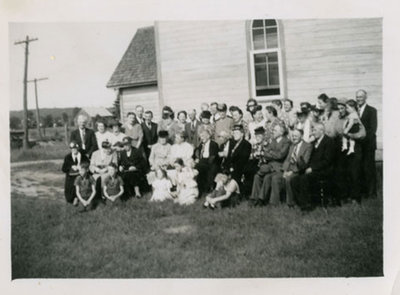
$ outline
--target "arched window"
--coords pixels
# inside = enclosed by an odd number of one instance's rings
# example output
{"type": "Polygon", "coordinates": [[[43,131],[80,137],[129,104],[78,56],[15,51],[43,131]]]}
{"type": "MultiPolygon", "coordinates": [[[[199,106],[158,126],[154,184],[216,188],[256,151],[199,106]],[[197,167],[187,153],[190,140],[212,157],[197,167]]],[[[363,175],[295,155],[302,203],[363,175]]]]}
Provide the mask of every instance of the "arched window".
{"type": "Polygon", "coordinates": [[[265,19],[263,20],[253,20],[250,29],[251,41],[250,58],[252,79],[251,83],[252,87],[252,93],[253,97],[261,99],[283,98],[282,63],[281,56],[279,29],[277,21],[273,19],[265,19]]]}

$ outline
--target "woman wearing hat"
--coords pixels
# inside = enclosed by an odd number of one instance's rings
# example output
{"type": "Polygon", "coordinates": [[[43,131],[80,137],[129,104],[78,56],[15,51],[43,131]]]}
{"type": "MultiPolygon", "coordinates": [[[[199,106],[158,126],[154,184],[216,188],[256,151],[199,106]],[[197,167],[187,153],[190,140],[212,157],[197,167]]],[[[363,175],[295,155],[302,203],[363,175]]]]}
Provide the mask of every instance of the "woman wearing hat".
{"type": "Polygon", "coordinates": [[[89,163],[89,159],[83,154],[79,152],[79,145],[75,142],[71,142],[69,146],[71,151],[70,153],[65,156],[64,161],[62,167],[62,171],[66,174],[64,190],[65,198],[68,203],[74,203],[74,205],[78,205],[78,201],[76,195],[76,190],[74,184],[75,179],[79,172],[79,168],[81,163],[85,162],[89,163]]]}
{"type": "Polygon", "coordinates": [[[135,196],[139,198],[142,196],[140,192],[140,187],[144,187],[144,176],[147,171],[147,164],[145,159],[140,151],[136,147],[132,146],[132,140],[130,137],[126,137],[123,139],[124,149],[121,153],[120,158],[120,164],[119,168],[124,184],[124,189],[127,197],[133,197],[135,196]]]}
{"type": "Polygon", "coordinates": [[[93,176],[96,181],[96,192],[100,193],[102,192],[101,188],[104,180],[107,175],[108,169],[108,165],[111,163],[118,164],[117,156],[115,152],[113,152],[111,147],[111,143],[107,141],[103,141],[101,145],[101,149],[94,152],[92,155],[89,168],[93,176]]]}
{"type": "Polygon", "coordinates": [[[167,138],[168,143],[173,144],[175,139],[175,134],[181,130],[179,125],[177,121],[173,118],[175,118],[173,110],[168,106],[164,106],[162,110],[162,119],[159,123],[158,128],[159,131],[163,130],[168,132],[168,140],[167,138]]]}
{"type": "Polygon", "coordinates": [[[111,142],[110,140],[111,145],[114,145],[119,142],[122,142],[123,140],[126,136],[125,134],[121,132],[121,128],[122,124],[116,120],[115,120],[109,125],[112,127],[111,142]]]}
{"type": "Polygon", "coordinates": [[[149,158],[149,162],[151,166],[151,170],[155,170],[161,167],[162,168],[166,168],[169,164],[170,157],[171,151],[171,146],[168,142],[168,132],[164,130],[160,130],[158,133],[158,142],[152,146],[151,151],[149,158]]]}
{"type": "Polygon", "coordinates": [[[253,117],[253,121],[251,121],[248,125],[250,139],[249,140],[251,144],[252,144],[256,143],[255,130],[260,127],[263,127],[263,130],[266,122],[267,121],[265,121],[261,105],[258,105],[253,108],[253,114],[252,112],[253,117]]]}
{"type": "Polygon", "coordinates": [[[206,110],[201,112],[200,118],[201,122],[198,128],[198,134],[197,132],[198,140],[197,142],[201,141],[200,140],[200,135],[203,131],[207,130],[211,135],[211,137],[213,137],[215,133],[215,127],[213,123],[211,123],[211,117],[212,115],[210,111],[206,110]]]}

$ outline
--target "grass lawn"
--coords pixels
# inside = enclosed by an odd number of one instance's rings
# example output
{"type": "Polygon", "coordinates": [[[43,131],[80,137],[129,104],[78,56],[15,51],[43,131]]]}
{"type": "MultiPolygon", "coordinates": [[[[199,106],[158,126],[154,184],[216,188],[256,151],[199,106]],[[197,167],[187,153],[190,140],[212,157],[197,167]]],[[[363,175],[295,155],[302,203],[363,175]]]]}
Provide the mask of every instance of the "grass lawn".
{"type": "Polygon", "coordinates": [[[59,159],[63,159],[70,151],[69,147],[62,141],[49,142],[46,146],[36,145],[26,151],[22,149],[10,149],[10,157],[11,162],[31,161],[42,160],[59,159]]]}
{"type": "MultiPolygon", "coordinates": [[[[206,278],[271,277],[318,277],[383,276],[382,198],[366,200],[362,207],[348,204],[338,208],[330,208],[327,216],[320,208],[304,216],[297,210],[289,209],[284,206],[273,208],[248,208],[246,202],[235,208],[214,211],[203,209],[200,202],[188,207],[182,207],[171,202],[155,204],[143,199],[102,206],[93,211],[82,213],[65,203],[61,193],[28,197],[19,191],[12,191],[12,279],[21,278],[206,278]]],[[[54,173],[59,167],[53,163],[30,168],[13,168],[11,179],[27,169],[48,173],[53,171],[54,177],[48,181],[53,186],[63,187],[63,175],[54,173]]]]}

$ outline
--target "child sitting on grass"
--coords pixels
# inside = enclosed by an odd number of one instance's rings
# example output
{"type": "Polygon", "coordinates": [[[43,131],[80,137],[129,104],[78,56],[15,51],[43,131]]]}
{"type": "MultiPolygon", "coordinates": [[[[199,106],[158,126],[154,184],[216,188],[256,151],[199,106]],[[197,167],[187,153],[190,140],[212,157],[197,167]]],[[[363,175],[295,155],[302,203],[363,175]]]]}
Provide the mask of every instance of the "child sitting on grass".
{"type": "Polygon", "coordinates": [[[152,181],[153,192],[152,196],[150,200],[151,201],[162,201],[173,198],[171,194],[172,184],[167,175],[166,171],[160,168],[157,168],[155,172],[156,176],[156,180],[152,181]]]}
{"type": "Polygon", "coordinates": [[[237,205],[239,201],[240,197],[240,192],[238,183],[234,180],[228,172],[226,172],[217,174],[215,178],[216,186],[215,190],[206,196],[206,200],[204,204],[203,203],[204,208],[214,209],[218,206],[222,207],[233,207],[237,205]]]}
{"type": "Polygon", "coordinates": [[[89,204],[91,209],[94,209],[94,204],[93,200],[96,194],[95,184],[96,183],[93,177],[89,173],[89,163],[85,162],[80,165],[79,174],[76,178],[74,183],[76,190],[76,194],[79,201],[83,206],[85,212],[89,204]]]}
{"type": "Polygon", "coordinates": [[[124,184],[122,178],[118,175],[117,174],[117,168],[116,164],[112,163],[111,162],[108,166],[108,174],[105,179],[104,182],[104,186],[103,191],[105,198],[113,202],[118,198],[124,193],[124,189],[123,186],[124,184]]]}

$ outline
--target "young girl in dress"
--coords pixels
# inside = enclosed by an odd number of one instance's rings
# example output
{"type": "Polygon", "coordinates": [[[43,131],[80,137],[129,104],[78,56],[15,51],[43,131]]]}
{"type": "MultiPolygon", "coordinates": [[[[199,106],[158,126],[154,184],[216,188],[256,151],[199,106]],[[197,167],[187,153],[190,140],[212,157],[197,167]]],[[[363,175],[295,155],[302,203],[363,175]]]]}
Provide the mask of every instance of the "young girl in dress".
{"type": "Polygon", "coordinates": [[[193,159],[189,159],[186,161],[186,165],[185,167],[182,158],[178,158],[174,164],[176,171],[176,182],[177,188],[174,194],[176,197],[175,202],[181,205],[190,205],[194,203],[199,194],[197,183],[195,180],[196,175],[197,177],[198,171],[194,167],[194,163],[193,159]]]}
{"type": "Polygon", "coordinates": [[[342,139],[342,151],[344,151],[348,149],[347,155],[354,153],[354,149],[355,143],[354,139],[349,138],[347,134],[354,134],[358,132],[359,132],[361,123],[357,110],[357,104],[354,100],[350,100],[346,102],[346,109],[348,113],[348,114],[347,118],[344,124],[344,131],[342,139]]]}
{"type": "Polygon", "coordinates": [[[168,179],[167,172],[164,170],[159,168],[155,171],[156,177],[156,179],[152,182],[153,192],[152,196],[150,200],[150,201],[154,202],[163,201],[168,199],[172,199],[171,191],[172,185],[171,181],[168,179]]]}

